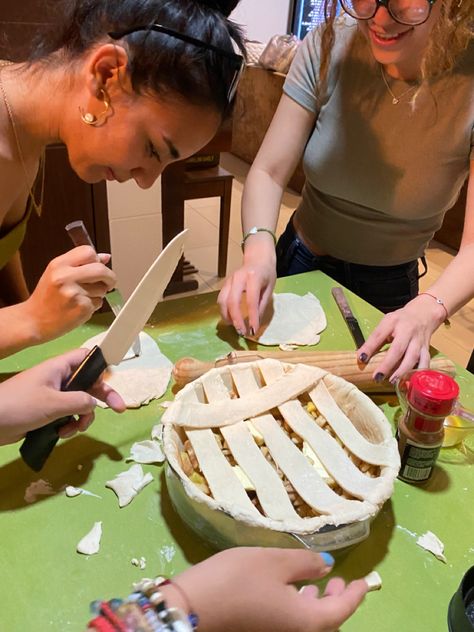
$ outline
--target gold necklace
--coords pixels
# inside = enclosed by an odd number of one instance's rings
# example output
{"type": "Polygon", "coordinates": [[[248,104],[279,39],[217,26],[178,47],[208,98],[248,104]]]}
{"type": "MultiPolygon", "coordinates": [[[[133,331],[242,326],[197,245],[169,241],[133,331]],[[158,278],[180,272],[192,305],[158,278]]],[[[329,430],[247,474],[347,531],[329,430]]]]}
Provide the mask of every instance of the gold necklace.
{"type": "Polygon", "coordinates": [[[7,97],[3,82],[2,69],[5,67],[13,64],[13,62],[3,61],[0,64],[0,88],[5,106],[8,114],[9,121],[13,131],[17,149],[21,164],[23,169],[31,203],[38,216],[41,216],[44,195],[45,175],[45,157],[43,152],[40,158],[38,173],[32,187],[29,186],[30,178],[26,166],[14,118],[12,109],[7,97]],[[41,174],[40,200],[39,205],[36,201],[33,190],[34,185],[38,178],[39,171],[41,174]]]}
{"type": "Polygon", "coordinates": [[[418,84],[413,85],[398,96],[394,94],[388,82],[382,65],[380,65],[381,74],[386,87],[388,91],[392,98],[392,104],[397,105],[403,97],[418,87],[418,84]]]}

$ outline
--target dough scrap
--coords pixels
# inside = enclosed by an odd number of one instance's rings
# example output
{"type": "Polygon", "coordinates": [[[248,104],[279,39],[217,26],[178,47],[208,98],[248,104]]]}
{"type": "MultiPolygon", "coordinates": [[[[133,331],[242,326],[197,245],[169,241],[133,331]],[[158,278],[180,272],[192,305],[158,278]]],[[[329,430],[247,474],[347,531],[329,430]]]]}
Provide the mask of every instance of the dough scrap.
{"type": "Polygon", "coordinates": [[[447,562],[446,556],[444,554],[444,545],[442,541],[433,533],[431,531],[427,531],[426,533],[418,537],[416,544],[422,548],[430,552],[439,560],[446,564],[447,562]]]}
{"type": "Polygon", "coordinates": [[[102,535],[102,521],[98,521],[100,522],[95,522],[90,532],[85,535],[78,543],[76,548],[77,552],[86,555],[93,555],[98,553],[100,549],[100,543],[102,535]]]}
{"type": "Polygon", "coordinates": [[[78,488],[70,485],[67,486],[66,486],[64,491],[65,491],[66,496],[71,497],[76,497],[80,495],[89,496],[100,498],[102,497],[98,495],[88,491],[82,488],[78,488]]]}
{"type": "Polygon", "coordinates": [[[158,441],[152,439],[134,443],[131,447],[130,456],[125,460],[143,464],[160,463],[164,462],[165,457],[160,444],[158,441]]]}
{"type": "MultiPolygon", "coordinates": [[[[167,388],[170,380],[173,364],[160,350],[154,339],[146,333],[140,332],[141,355],[136,358],[130,350],[119,365],[109,367],[104,373],[104,380],[108,384],[122,396],[128,408],[138,408],[163,395],[167,388]]],[[[91,349],[102,341],[105,336],[104,332],[86,341],[82,346],[91,349]]],[[[99,400],[98,405],[104,408],[108,406],[99,400]]]]}
{"type": "Polygon", "coordinates": [[[263,317],[263,323],[256,335],[246,337],[263,345],[316,345],[320,339],[319,333],[323,331],[327,325],[326,317],[320,302],[310,291],[306,295],[302,296],[291,293],[281,293],[273,295],[273,305],[270,305],[263,317]]]}
{"type": "Polygon", "coordinates": [[[129,504],[142,489],[147,485],[152,482],[153,477],[150,473],[144,474],[143,469],[138,463],[130,467],[129,470],[120,473],[113,479],[106,482],[105,486],[113,490],[117,495],[119,502],[119,507],[121,508],[129,504]]]}
{"type": "Polygon", "coordinates": [[[144,570],[146,567],[146,558],[142,556],[143,557],[137,558],[133,558],[131,559],[131,563],[132,565],[137,567],[141,570],[144,570]]]}
{"type": "Polygon", "coordinates": [[[378,590],[382,588],[382,581],[381,577],[377,571],[372,571],[367,575],[363,578],[366,582],[369,588],[369,591],[373,591],[378,590]]]}

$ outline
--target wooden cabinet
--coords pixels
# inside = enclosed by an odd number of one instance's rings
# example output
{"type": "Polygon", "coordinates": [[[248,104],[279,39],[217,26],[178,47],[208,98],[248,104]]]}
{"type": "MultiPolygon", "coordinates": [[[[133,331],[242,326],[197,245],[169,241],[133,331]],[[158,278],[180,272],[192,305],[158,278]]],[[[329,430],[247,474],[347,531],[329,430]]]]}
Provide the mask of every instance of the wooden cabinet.
{"type": "MultiPolygon", "coordinates": [[[[72,247],[64,227],[70,221],[82,219],[99,251],[110,252],[110,238],[108,220],[106,182],[91,185],[81,181],[70,167],[65,146],[58,144],[47,147],[43,212],[41,217],[32,216],[29,222],[26,236],[21,253],[26,280],[30,289],[34,287],[49,261],[72,247]]],[[[8,2],[4,0],[0,4],[0,59],[20,60],[24,59],[32,39],[38,32],[54,22],[54,3],[48,3],[43,0],[22,0],[18,2],[8,2]]]]}

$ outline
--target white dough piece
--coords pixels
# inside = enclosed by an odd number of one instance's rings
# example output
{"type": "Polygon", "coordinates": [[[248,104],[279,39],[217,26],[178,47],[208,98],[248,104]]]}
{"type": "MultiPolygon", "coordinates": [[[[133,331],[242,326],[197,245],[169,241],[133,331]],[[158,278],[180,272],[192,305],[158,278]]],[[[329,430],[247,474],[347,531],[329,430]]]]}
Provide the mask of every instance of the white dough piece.
{"type": "Polygon", "coordinates": [[[163,425],[162,423],[158,423],[152,427],[151,435],[151,439],[158,441],[161,445],[163,441],[163,425]]]}
{"type": "Polygon", "coordinates": [[[418,537],[416,544],[422,548],[430,552],[439,560],[447,564],[447,560],[444,554],[444,545],[442,541],[433,533],[431,531],[427,531],[426,533],[418,537]]]}
{"type": "Polygon", "coordinates": [[[364,577],[364,579],[369,587],[369,591],[373,591],[381,589],[382,585],[382,580],[378,572],[377,571],[373,571],[364,577]]]}
{"type": "MultiPolygon", "coordinates": [[[[119,366],[110,366],[104,373],[104,378],[107,383],[122,396],[128,408],[138,408],[163,395],[167,388],[170,380],[173,364],[160,350],[157,344],[152,337],[142,331],[140,335],[141,353],[138,358],[129,350],[119,366]]],[[[102,333],[82,343],[82,346],[91,349],[102,341],[106,333],[102,333]]],[[[108,407],[104,402],[98,401],[99,407],[108,407]]]]}
{"type": "Polygon", "coordinates": [[[119,500],[119,506],[121,508],[129,504],[140,491],[153,480],[153,476],[150,473],[144,474],[143,469],[139,463],[131,466],[129,470],[119,473],[114,479],[107,481],[105,486],[113,490],[116,494],[119,500]]]}
{"type": "Polygon", "coordinates": [[[100,498],[102,498],[101,497],[97,495],[82,488],[79,488],[69,485],[64,489],[66,496],[73,498],[71,497],[76,497],[80,495],[89,496],[100,498]]]}
{"type": "Polygon", "coordinates": [[[137,567],[141,570],[144,570],[146,567],[146,558],[142,556],[143,557],[137,558],[133,558],[131,559],[131,563],[132,565],[137,567]]]}
{"type": "Polygon", "coordinates": [[[327,325],[326,317],[320,301],[309,291],[306,295],[302,296],[291,293],[281,293],[273,295],[273,305],[269,307],[263,317],[263,322],[256,336],[246,336],[262,345],[313,345],[318,343],[320,339],[319,333],[323,331],[327,325]]]}
{"type": "Polygon", "coordinates": [[[90,532],[83,537],[77,545],[76,549],[78,553],[86,555],[93,555],[98,553],[100,548],[100,544],[102,533],[102,522],[95,522],[90,532]]]}
{"type": "Polygon", "coordinates": [[[133,461],[137,463],[147,464],[164,462],[165,457],[160,444],[158,441],[152,439],[134,443],[131,447],[130,451],[130,455],[127,459],[127,461],[133,461]]]}

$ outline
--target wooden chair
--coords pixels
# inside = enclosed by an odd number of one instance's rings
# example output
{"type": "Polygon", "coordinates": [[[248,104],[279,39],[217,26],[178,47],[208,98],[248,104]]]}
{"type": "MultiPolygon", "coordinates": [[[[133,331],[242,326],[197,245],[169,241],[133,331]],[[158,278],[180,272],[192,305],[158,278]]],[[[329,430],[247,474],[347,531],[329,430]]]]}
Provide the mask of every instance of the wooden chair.
{"type": "Polygon", "coordinates": [[[217,166],[205,169],[186,169],[184,180],[184,200],[208,198],[209,197],[220,197],[220,202],[219,231],[218,254],[218,277],[225,277],[226,273],[227,264],[230,218],[233,175],[218,165],[217,166]]]}

